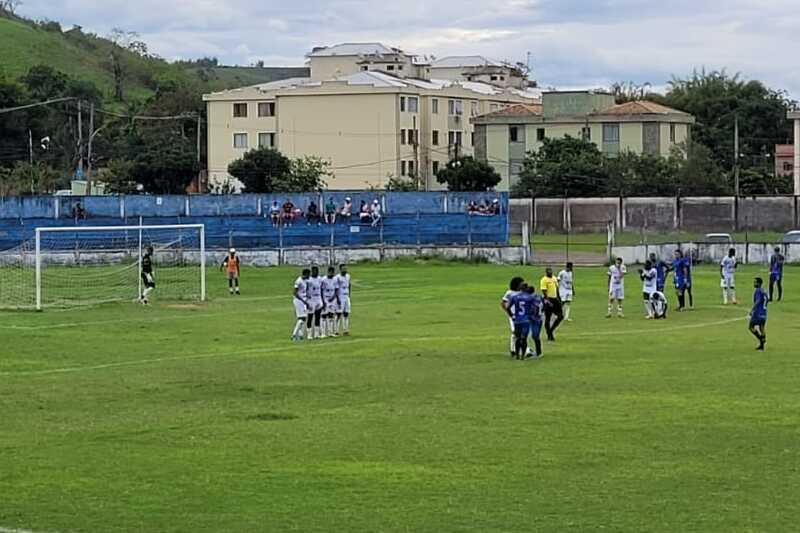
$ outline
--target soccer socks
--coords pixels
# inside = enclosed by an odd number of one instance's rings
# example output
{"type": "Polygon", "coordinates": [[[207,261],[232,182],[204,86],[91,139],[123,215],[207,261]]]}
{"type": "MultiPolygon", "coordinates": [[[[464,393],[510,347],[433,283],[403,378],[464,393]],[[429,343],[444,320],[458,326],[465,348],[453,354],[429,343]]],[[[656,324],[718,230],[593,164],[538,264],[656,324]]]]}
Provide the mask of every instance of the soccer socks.
{"type": "Polygon", "coordinates": [[[620,302],[619,301],[617,308],[617,313],[618,317],[623,317],[624,315],[623,308],[623,304],[620,302]]]}
{"type": "Polygon", "coordinates": [[[538,337],[534,337],[534,340],[536,355],[538,357],[542,355],[542,348],[541,339],[538,337]]]}
{"type": "Polygon", "coordinates": [[[644,302],[644,307],[647,318],[653,318],[654,314],[652,308],[652,307],[649,302],[644,302]]]}
{"type": "Polygon", "coordinates": [[[305,325],[305,319],[300,318],[297,321],[292,334],[293,339],[298,340],[302,338],[303,329],[305,325]]]}
{"type": "Polygon", "coordinates": [[[343,324],[344,334],[349,334],[350,327],[349,322],[350,324],[349,316],[344,316],[343,320],[343,324]]]}
{"type": "Polygon", "coordinates": [[[564,314],[564,319],[568,321],[571,321],[570,315],[571,305],[570,303],[565,303],[563,304],[564,314]]]}
{"type": "Polygon", "coordinates": [[[723,301],[723,305],[728,305],[728,289],[724,288],[722,289],[723,301]]]}
{"type": "Polygon", "coordinates": [[[509,350],[511,354],[514,354],[516,349],[516,337],[512,332],[510,339],[510,346],[509,350]]]}

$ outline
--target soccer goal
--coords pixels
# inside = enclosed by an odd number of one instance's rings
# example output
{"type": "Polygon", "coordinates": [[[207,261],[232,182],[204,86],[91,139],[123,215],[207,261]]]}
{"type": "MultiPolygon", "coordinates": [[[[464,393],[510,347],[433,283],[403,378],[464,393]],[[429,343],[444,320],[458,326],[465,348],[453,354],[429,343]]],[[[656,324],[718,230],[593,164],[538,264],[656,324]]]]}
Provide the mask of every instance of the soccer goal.
{"type": "Polygon", "coordinates": [[[122,301],[138,301],[143,289],[142,260],[148,250],[152,250],[151,261],[156,287],[152,295],[153,300],[183,300],[206,301],[205,265],[205,229],[203,224],[167,225],[139,225],[132,226],[39,227],[35,229],[35,236],[14,249],[0,252],[0,308],[11,309],[70,307],[122,301]]]}

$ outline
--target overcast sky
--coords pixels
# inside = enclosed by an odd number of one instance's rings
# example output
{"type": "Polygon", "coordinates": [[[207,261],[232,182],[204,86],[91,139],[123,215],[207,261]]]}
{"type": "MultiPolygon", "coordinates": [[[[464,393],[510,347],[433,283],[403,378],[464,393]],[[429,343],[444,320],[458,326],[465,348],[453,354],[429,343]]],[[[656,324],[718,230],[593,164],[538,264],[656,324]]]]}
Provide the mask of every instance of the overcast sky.
{"type": "Polygon", "coordinates": [[[215,56],[227,64],[248,64],[261,58],[269,65],[303,65],[304,56],[313,46],[358,41],[379,41],[414,53],[435,55],[472,54],[524,62],[529,51],[535,77],[542,86],[559,88],[604,87],[615,81],[647,82],[662,88],[673,75],[686,76],[695,68],[720,69],[742,73],[745,77],[763,80],[774,88],[788,90],[794,99],[800,99],[800,0],[491,0],[405,0],[389,2],[370,0],[302,0],[296,1],[254,0],[104,0],[101,4],[95,0],[25,0],[20,12],[25,16],[58,20],[66,27],[75,23],[102,35],[117,26],[140,33],[153,51],[168,59],[215,56]]]}

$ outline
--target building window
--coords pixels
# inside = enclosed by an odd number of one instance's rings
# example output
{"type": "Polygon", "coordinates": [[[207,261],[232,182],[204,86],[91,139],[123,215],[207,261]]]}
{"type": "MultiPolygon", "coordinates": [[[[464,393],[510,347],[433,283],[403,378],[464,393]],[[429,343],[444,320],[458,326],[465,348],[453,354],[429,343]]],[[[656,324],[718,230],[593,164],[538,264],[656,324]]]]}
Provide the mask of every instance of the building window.
{"type": "Polygon", "coordinates": [[[546,136],[546,132],[545,128],[537,128],[537,141],[541,142],[545,140],[546,136]]]}
{"type": "Polygon", "coordinates": [[[433,161],[432,164],[432,170],[434,175],[438,174],[439,168],[439,161],[433,161]]]}
{"type": "Polygon", "coordinates": [[[275,133],[267,132],[263,132],[258,134],[258,142],[259,148],[271,148],[275,145],[274,141],[275,137],[275,133]]]}
{"type": "Polygon", "coordinates": [[[235,133],[233,136],[233,145],[235,149],[248,149],[248,137],[247,133],[235,133]]]}
{"type": "Polygon", "coordinates": [[[408,97],[408,112],[413,113],[417,113],[418,111],[418,98],[416,97],[408,97]]]}
{"type": "Polygon", "coordinates": [[[669,132],[670,138],[670,142],[675,144],[676,140],[676,125],[674,124],[670,124],[670,134],[669,132]]]}
{"type": "Polygon", "coordinates": [[[500,76],[500,80],[503,81],[505,81],[505,76],[500,76]]]}
{"type": "Polygon", "coordinates": [[[400,144],[403,145],[407,144],[406,130],[405,129],[401,129],[400,132],[400,144]]]}
{"type": "Polygon", "coordinates": [[[394,65],[387,65],[387,71],[394,71],[394,65]]]}
{"type": "Polygon", "coordinates": [[[619,124],[604,124],[603,126],[602,141],[605,143],[618,143],[620,139],[620,135],[619,124]]]}
{"type": "Polygon", "coordinates": [[[275,102],[262,102],[258,104],[258,117],[271,117],[275,116],[275,102]]]}
{"type": "Polygon", "coordinates": [[[415,165],[414,161],[408,161],[407,166],[408,170],[408,174],[409,176],[413,176],[415,172],[415,165]]]}
{"type": "Polygon", "coordinates": [[[361,69],[363,71],[368,71],[368,66],[362,66],[361,69]]]}
{"type": "Polygon", "coordinates": [[[509,142],[513,143],[518,142],[519,138],[519,134],[518,127],[516,126],[510,126],[509,129],[509,142]]]}
{"type": "Polygon", "coordinates": [[[401,161],[401,174],[402,176],[406,176],[407,174],[406,165],[406,161],[401,161]]]}
{"type": "Polygon", "coordinates": [[[498,79],[498,77],[496,75],[492,75],[490,78],[491,81],[497,81],[498,79]]]}
{"type": "Polygon", "coordinates": [[[475,133],[473,130],[470,135],[471,146],[475,146],[475,133]]]}
{"type": "Polygon", "coordinates": [[[439,101],[436,97],[431,100],[431,110],[432,114],[438,114],[439,110],[439,101]]]}
{"type": "Polygon", "coordinates": [[[448,100],[448,111],[449,115],[454,116],[461,116],[463,113],[463,102],[460,100],[448,100]]]}
{"type": "Polygon", "coordinates": [[[462,131],[448,131],[448,144],[451,146],[460,146],[462,143],[462,131]]]}
{"type": "Polygon", "coordinates": [[[439,144],[439,131],[437,130],[432,130],[432,145],[434,146],[438,146],[439,144]]]}
{"type": "Polygon", "coordinates": [[[793,163],[788,162],[784,162],[783,165],[783,170],[786,172],[792,172],[793,170],[793,163]]]}
{"type": "Polygon", "coordinates": [[[581,128],[581,138],[585,141],[591,141],[591,127],[587,126],[585,126],[581,128]]]}
{"type": "Polygon", "coordinates": [[[403,65],[398,65],[397,68],[398,71],[402,71],[403,69],[403,65]]]}
{"type": "Polygon", "coordinates": [[[401,96],[400,99],[400,110],[401,112],[405,112],[406,108],[406,98],[403,96],[401,96]]]}
{"type": "Polygon", "coordinates": [[[233,116],[236,118],[247,118],[247,103],[233,103],[233,116]]]}

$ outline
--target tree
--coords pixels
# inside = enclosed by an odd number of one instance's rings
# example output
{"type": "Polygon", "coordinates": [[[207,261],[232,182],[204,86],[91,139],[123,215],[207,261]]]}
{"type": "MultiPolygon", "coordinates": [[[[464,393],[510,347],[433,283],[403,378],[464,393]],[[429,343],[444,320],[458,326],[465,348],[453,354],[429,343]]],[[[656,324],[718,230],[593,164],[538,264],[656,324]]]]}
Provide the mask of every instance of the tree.
{"type": "Polygon", "coordinates": [[[676,193],[685,196],[698,196],[707,195],[711,196],[731,194],[731,187],[725,174],[707,147],[697,142],[691,141],[674,147],[670,157],[678,160],[680,164],[675,179],[677,189],[676,193]]]}
{"type": "Polygon", "coordinates": [[[677,158],[667,158],[658,156],[624,151],[614,158],[607,158],[606,165],[608,178],[603,187],[603,196],[670,196],[675,195],[677,190],[676,177],[682,161],[677,158]]]}
{"type": "Polygon", "coordinates": [[[447,184],[449,190],[454,192],[469,191],[485,191],[498,185],[502,178],[491,166],[486,163],[476,160],[470,156],[464,156],[453,160],[444,167],[439,170],[436,176],[437,182],[443,184],[447,184]]]}
{"type": "Polygon", "coordinates": [[[327,186],[324,177],[334,177],[330,171],[330,163],[318,157],[312,156],[303,157],[295,159],[290,162],[290,172],[285,175],[273,178],[273,192],[311,192],[320,190],[327,186]]]}
{"type": "Polygon", "coordinates": [[[23,4],[23,0],[0,0],[0,11],[5,11],[13,15],[19,7],[19,6],[23,4]]]}
{"type": "Polygon", "coordinates": [[[633,101],[638,101],[655,98],[655,96],[651,90],[653,86],[648,82],[639,85],[631,80],[626,82],[617,82],[611,85],[610,91],[615,97],[616,103],[620,104],[633,101]]]}
{"type": "Polygon", "coordinates": [[[38,100],[45,100],[56,97],[62,96],[68,84],[68,78],[65,74],[46,65],[37,65],[30,68],[28,72],[19,79],[26,87],[31,95],[38,100]]]}
{"type": "Polygon", "coordinates": [[[242,158],[232,162],[228,168],[228,173],[242,182],[248,192],[259,193],[273,193],[275,180],[286,180],[291,174],[292,168],[291,161],[278,151],[272,148],[259,148],[248,151],[242,158]]]}
{"type": "Polygon", "coordinates": [[[144,191],[156,194],[184,194],[187,187],[196,176],[198,171],[194,142],[168,132],[159,132],[146,137],[141,136],[136,138],[131,147],[135,151],[130,159],[131,167],[128,181],[135,181],[142,185],[144,191]]]}
{"type": "Polygon", "coordinates": [[[786,116],[793,104],[784,92],[770,89],[758,81],[743,80],[738,74],[730,75],[723,71],[696,71],[686,79],[676,78],[671,81],[669,90],[662,100],[664,104],[694,115],[697,121],[692,131],[692,136],[695,141],[709,149],[711,155],[725,171],[732,171],[734,164],[734,125],[738,117],[740,136],[740,152],[746,159],[765,151],[774,156],[774,145],[789,142],[792,136],[791,125],[786,116]]]}
{"type": "Polygon", "coordinates": [[[389,176],[386,186],[386,190],[396,192],[417,192],[419,189],[417,181],[413,179],[408,179],[400,177],[389,176]]]}
{"type": "Polygon", "coordinates": [[[513,187],[512,193],[518,196],[541,196],[560,197],[565,195],[574,196],[596,196],[601,194],[608,178],[605,159],[595,144],[586,140],[566,136],[560,139],[545,139],[538,151],[527,153],[519,180],[513,187]]]}

